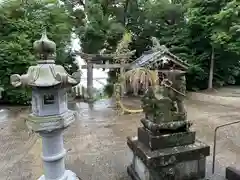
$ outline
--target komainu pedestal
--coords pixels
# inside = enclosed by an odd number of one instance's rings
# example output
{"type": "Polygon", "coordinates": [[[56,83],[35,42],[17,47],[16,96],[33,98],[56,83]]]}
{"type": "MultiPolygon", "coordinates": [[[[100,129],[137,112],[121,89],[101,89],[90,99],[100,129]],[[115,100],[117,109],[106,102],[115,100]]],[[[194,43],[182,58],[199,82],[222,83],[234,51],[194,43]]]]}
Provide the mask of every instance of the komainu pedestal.
{"type": "Polygon", "coordinates": [[[205,167],[206,159],[205,157],[209,155],[209,146],[201,142],[196,140],[193,144],[186,144],[190,142],[192,137],[189,138],[189,142],[184,141],[183,144],[178,146],[170,147],[172,142],[165,140],[164,142],[166,146],[164,149],[164,143],[160,149],[151,150],[151,146],[147,146],[139,140],[137,136],[132,138],[128,138],[127,142],[129,149],[129,157],[132,163],[128,167],[128,172],[131,177],[135,180],[193,180],[200,179],[205,177],[205,167]]]}
{"type": "Polygon", "coordinates": [[[196,140],[196,133],[190,130],[191,122],[186,120],[186,114],[183,102],[183,97],[178,96],[185,96],[185,91],[183,87],[179,88],[178,84],[171,79],[173,75],[179,84],[182,79],[184,83],[183,72],[170,71],[170,80],[164,80],[161,86],[149,89],[142,101],[145,114],[145,118],[141,120],[143,127],[138,128],[138,135],[135,137],[127,137],[127,144],[129,148],[129,156],[130,164],[128,167],[128,174],[135,180],[195,180],[205,178],[205,172],[206,156],[208,156],[210,152],[210,147],[202,142],[196,140]],[[174,107],[176,103],[178,107],[174,107]]]}

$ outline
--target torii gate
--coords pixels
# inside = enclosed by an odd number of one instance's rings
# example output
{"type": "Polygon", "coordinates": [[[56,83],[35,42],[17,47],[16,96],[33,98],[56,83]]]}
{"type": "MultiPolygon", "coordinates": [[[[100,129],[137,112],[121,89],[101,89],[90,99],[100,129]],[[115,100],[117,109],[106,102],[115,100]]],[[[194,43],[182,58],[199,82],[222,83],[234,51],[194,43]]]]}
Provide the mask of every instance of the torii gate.
{"type": "MultiPolygon", "coordinates": [[[[125,63],[125,60],[129,59],[135,52],[135,51],[136,50],[121,54],[102,54],[104,55],[98,54],[89,54],[81,52],[75,52],[76,55],[80,55],[84,60],[86,60],[87,65],[82,65],[81,69],[87,69],[87,90],[90,102],[93,98],[93,90],[92,92],[93,86],[93,69],[120,69],[120,74],[123,75],[125,71],[125,69],[129,67],[131,65],[127,63],[125,63]],[[112,59],[114,58],[120,62],[120,63],[111,64],[107,63],[104,64],[104,62],[108,62],[111,58],[112,59]]],[[[122,84],[122,89],[121,94],[123,97],[125,90],[125,84],[122,84]]]]}

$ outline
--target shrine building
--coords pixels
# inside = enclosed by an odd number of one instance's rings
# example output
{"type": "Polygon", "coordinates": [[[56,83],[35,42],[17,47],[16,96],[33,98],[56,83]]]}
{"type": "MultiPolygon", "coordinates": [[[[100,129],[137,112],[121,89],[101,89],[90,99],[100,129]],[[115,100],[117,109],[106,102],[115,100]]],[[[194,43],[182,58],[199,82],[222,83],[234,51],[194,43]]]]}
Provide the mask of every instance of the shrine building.
{"type": "MultiPolygon", "coordinates": [[[[172,69],[176,69],[180,70],[185,71],[189,68],[189,64],[173,54],[164,46],[162,46],[156,50],[150,49],[152,50],[146,51],[141,56],[131,63],[128,69],[130,70],[135,68],[144,67],[148,68],[152,70],[156,70],[158,71],[159,81],[161,81],[165,75],[164,71],[165,72],[172,69]]],[[[142,83],[139,79],[139,83],[133,87],[130,84],[129,80],[127,80],[126,85],[126,92],[127,94],[132,93],[135,95],[140,95],[145,91],[143,90],[147,89],[150,84],[150,82],[146,82],[142,83]]]]}

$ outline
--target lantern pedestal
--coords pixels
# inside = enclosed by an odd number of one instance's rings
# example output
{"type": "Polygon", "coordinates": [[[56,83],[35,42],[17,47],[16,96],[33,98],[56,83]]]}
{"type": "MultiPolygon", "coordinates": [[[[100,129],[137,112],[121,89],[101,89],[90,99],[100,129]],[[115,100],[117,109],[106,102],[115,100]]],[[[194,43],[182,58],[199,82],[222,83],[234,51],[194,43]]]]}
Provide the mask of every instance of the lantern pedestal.
{"type": "MultiPolygon", "coordinates": [[[[78,179],[76,176],[76,174],[69,170],[66,170],[65,174],[64,175],[64,176],[59,179],[56,180],[80,180],[82,179],[78,179]]],[[[37,180],[49,180],[47,179],[46,179],[44,175],[42,176],[37,180]]]]}
{"type": "Polygon", "coordinates": [[[75,113],[69,110],[65,113],[61,115],[48,117],[39,117],[32,115],[29,116],[31,117],[27,122],[27,126],[34,131],[40,134],[42,138],[42,156],[44,172],[44,175],[39,178],[39,180],[79,180],[74,172],[65,169],[65,163],[64,159],[66,154],[66,150],[64,149],[63,138],[63,133],[64,129],[70,125],[70,123],[74,121],[75,117],[75,113]]]}
{"type": "Polygon", "coordinates": [[[48,133],[46,132],[40,132],[40,136],[42,137],[42,147],[43,151],[42,155],[44,171],[44,175],[39,178],[39,180],[79,180],[76,175],[76,174],[69,170],[65,170],[65,165],[64,158],[66,154],[66,150],[64,149],[63,142],[63,129],[60,129],[53,132],[48,133]]]}

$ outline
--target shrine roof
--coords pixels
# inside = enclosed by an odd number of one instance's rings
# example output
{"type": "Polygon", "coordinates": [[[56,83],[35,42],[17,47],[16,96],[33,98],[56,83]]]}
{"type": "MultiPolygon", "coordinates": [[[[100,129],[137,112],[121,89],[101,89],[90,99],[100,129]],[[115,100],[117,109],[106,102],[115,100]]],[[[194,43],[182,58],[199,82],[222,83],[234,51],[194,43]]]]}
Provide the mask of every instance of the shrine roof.
{"type": "Polygon", "coordinates": [[[158,62],[162,62],[163,60],[170,61],[186,70],[189,68],[189,64],[185,62],[178,57],[173,54],[166,49],[162,50],[154,51],[155,50],[150,50],[143,53],[142,56],[141,56],[131,63],[130,68],[142,67],[153,64],[158,62]]]}

